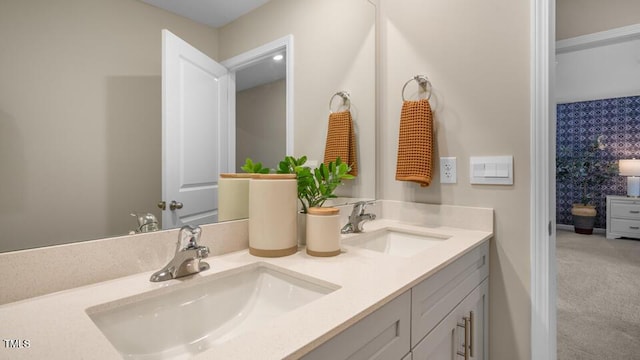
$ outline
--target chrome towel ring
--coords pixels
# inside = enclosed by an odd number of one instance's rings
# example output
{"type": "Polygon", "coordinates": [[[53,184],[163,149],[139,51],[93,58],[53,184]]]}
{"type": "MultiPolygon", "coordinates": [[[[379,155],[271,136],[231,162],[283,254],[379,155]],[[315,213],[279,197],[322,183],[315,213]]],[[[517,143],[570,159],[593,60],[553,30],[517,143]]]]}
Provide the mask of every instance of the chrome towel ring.
{"type": "Polygon", "coordinates": [[[428,94],[426,98],[428,101],[431,97],[432,91],[432,86],[429,80],[426,75],[417,75],[405,82],[405,83],[402,89],[402,94],[401,94],[403,102],[404,101],[406,101],[404,94],[407,85],[412,81],[416,81],[421,88],[428,94]]]}
{"type": "Polygon", "coordinates": [[[347,106],[347,110],[345,111],[349,111],[350,109],[351,104],[350,99],[350,94],[346,91],[338,91],[331,97],[329,103],[329,107],[330,113],[333,113],[332,106],[333,101],[336,96],[338,96],[342,98],[342,106],[347,106]]]}

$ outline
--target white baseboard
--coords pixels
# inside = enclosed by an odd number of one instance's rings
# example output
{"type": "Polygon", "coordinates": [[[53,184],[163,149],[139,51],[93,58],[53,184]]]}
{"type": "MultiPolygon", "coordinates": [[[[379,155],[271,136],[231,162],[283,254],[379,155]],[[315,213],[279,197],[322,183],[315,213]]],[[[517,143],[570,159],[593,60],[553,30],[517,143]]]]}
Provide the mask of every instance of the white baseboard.
{"type": "MultiPolygon", "coordinates": [[[[574,226],[572,225],[560,224],[556,224],[556,229],[561,230],[575,231],[574,230],[574,226]]],[[[600,228],[594,228],[593,231],[593,233],[602,234],[606,234],[606,229],[600,228]]]]}

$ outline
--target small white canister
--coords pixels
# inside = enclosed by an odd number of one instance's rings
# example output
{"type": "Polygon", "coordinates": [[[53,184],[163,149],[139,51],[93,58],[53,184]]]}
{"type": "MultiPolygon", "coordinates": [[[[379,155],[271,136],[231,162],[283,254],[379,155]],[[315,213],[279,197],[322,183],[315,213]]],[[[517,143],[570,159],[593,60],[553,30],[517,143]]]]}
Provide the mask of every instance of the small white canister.
{"type": "Polygon", "coordinates": [[[218,210],[218,221],[225,221],[241,219],[246,219],[249,215],[249,186],[250,178],[255,174],[243,173],[238,174],[232,173],[223,173],[219,175],[218,210]]]}
{"type": "Polygon", "coordinates": [[[297,182],[295,174],[256,174],[250,179],[249,200],[249,250],[252,255],[264,257],[279,257],[294,254],[297,250],[297,182]]]}
{"type": "Polygon", "coordinates": [[[313,207],[308,209],[306,224],[306,253],[312,256],[325,257],[335,256],[340,254],[340,224],[339,209],[328,207],[313,207]]]}

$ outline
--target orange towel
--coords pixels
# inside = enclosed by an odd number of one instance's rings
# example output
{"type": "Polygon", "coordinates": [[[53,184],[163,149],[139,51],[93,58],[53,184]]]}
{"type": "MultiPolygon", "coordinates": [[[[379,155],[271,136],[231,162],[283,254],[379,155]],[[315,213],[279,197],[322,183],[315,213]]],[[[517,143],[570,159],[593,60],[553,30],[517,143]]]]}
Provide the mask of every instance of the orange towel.
{"type": "Polygon", "coordinates": [[[418,101],[404,101],[401,113],[398,150],[397,159],[396,180],[403,181],[410,181],[419,183],[421,187],[429,186],[432,179],[432,175],[433,131],[433,120],[430,105],[427,99],[423,99],[418,101]]]}
{"type": "Polygon", "coordinates": [[[353,127],[353,123],[350,111],[345,111],[341,112],[334,112],[329,115],[326,145],[324,156],[324,161],[325,165],[336,160],[339,156],[342,161],[351,167],[350,175],[357,176],[358,170],[356,152],[356,144],[355,135],[353,127]]]}

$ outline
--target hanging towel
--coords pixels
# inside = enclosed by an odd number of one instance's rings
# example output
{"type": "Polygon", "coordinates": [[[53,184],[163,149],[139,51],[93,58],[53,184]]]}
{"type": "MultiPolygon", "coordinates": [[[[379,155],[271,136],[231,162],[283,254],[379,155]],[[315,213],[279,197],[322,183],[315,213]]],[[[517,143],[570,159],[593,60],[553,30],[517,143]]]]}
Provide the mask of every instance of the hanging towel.
{"type": "Polygon", "coordinates": [[[421,187],[429,186],[432,179],[432,161],[433,143],[433,123],[432,114],[429,102],[426,98],[418,101],[404,101],[401,113],[398,150],[397,159],[396,180],[403,181],[410,181],[419,183],[421,187]]]}
{"type": "Polygon", "coordinates": [[[326,144],[324,156],[324,161],[325,165],[336,160],[339,156],[342,161],[351,167],[350,175],[357,176],[358,170],[356,152],[356,144],[355,135],[353,127],[353,123],[350,111],[336,112],[330,113],[328,121],[328,126],[326,144]]]}

